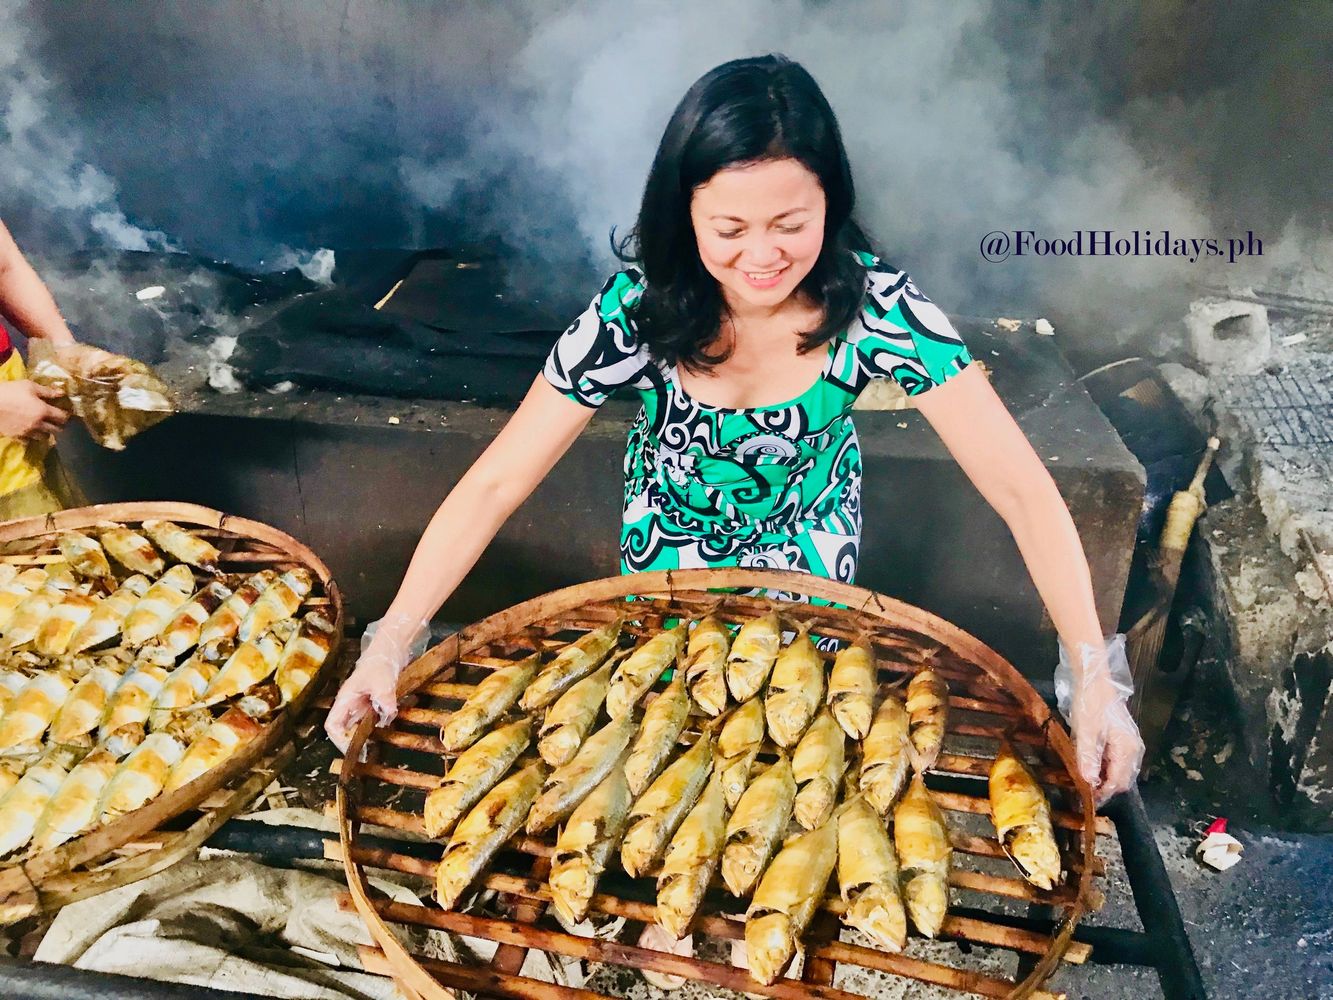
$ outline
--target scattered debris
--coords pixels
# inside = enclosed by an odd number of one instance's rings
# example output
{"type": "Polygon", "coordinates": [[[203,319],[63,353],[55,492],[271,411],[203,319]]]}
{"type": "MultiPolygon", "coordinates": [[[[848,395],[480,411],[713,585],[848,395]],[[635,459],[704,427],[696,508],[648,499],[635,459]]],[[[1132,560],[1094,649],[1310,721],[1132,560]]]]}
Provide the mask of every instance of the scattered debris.
{"type": "Polygon", "coordinates": [[[209,386],[220,393],[229,395],[240,392],[244,387],[232,366],[224,362],[214,361],[209,364],[208,373],[208,382],[209,386]]]}
{"type": "Polygon", "coordinates": [[[165,286],[157,285],[153,285],[141,289],[135,293],[136,299],[142,302],[158,298],[166,292],[165,286]]]}
{"type": "Polygon", "coordinates": [[[390,416],[388,419],[388,423],[391,425],[399,425],[401,422],[400,418],[396,416],[390,416]]]}
{"type": "Polygon", "coordinates": [[[994,321],[996,326],[1010,333],[1018,331],[1022,325],[1022,321],[1017,319],[1005,318],[998,318],[994,321]]]}
{"type": "Polygon", "coordinates": [[[1192,781],[1201,782],[1203,781],[1203,776],[1201,772],[1193,768],[1185,769],[1185,774],[1186,778],[1192,781]]]}
{"type": "Polygon", "coordinates": [[[271,394],[283,394],[291,391],[296,387],[296,383],[290,380],[286,380],[267,387],[265,391],[271,394]]]}
{"type": "Polygon", "coordinates": [[[1046,318],[1040,318],[1035,321],[1034,330],[1038,335],[1049,336],[1054,336],[1055,330],[1052,324],[1046,318]]]}
{"type": "Polygon", "coordinates": [[[1282,337],[1278,342],[1285,347],[1298,345],[1304,343],[1309,339],[1307,333],[1301,332],[1282,337]]]}
{"type": "Polygon", "coordinates": [[[1234,744],[1229,741],[1220,751],[1213,755],[1213,759],[1216,764],[1221,765],[1225,764],[1234,751],[1234,744]]]}
{"type": "Polygon", "coordinates": [[[1227,833],[1227,819],[1219,818],[1209,825],[1204,838],[1197,847],[1195,852],[1197,859],[1218,871],[1225,871],[1239,863],[1244,846],[1235,838],[1227,833]]]}

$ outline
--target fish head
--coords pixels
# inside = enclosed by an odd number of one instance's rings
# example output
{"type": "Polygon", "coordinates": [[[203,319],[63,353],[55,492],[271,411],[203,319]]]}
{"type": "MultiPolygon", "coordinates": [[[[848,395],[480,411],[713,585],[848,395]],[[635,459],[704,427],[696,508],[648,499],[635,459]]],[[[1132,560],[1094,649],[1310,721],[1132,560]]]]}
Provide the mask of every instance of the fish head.
{"type": "Polygon", "coordinates": [[[747,957],[751,972],[758,981],[768,986],[779,978],[795,954],[795,943],[789,916],[780,912],[770,911],[761,913],[751,913],[746,919],[745,938],[747,957]]]}

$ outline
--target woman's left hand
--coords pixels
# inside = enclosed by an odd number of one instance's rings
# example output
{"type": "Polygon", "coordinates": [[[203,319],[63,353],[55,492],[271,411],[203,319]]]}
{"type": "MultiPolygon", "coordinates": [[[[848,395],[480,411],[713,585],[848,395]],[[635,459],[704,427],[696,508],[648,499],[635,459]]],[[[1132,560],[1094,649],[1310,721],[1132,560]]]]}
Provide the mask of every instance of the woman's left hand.
{"type": "Polygon", "coordinates": [[[1145,746],[1128,706],[1133,687],[1122,635],[1116,635],[1102,645],[1080,644],[1078,666],[1073,665],[1062,642],[1060,664],[1056,671],[1056,688],[1059,707],[1070,723],[1075,741],[1080,772],[1091,787],[1099,807],[1116,794],[1132,787],[1143,761],[1145,746]]]}

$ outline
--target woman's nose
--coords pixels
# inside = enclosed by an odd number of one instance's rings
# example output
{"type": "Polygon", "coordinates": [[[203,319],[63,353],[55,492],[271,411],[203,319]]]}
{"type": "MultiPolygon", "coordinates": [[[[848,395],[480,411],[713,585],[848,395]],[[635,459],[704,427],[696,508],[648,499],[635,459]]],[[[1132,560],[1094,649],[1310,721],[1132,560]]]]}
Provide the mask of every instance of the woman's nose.
{"type": "Polygon", "coordinates": [[[781,252],[775,241],[767,235],[753,237],[745,248],[745,255],[750,265],[759,270],[778,263],[781,258],[781,252]]]}

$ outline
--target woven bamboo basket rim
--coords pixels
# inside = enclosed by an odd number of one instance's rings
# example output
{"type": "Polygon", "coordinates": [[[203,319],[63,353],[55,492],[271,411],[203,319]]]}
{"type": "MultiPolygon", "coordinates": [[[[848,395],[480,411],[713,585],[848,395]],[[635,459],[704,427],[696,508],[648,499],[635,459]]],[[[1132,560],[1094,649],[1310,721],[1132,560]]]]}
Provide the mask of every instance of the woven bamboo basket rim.
{"type": "MultiPolygon", "coordinates": [[[[17,555],[13,550],[20,543],[40,542],[62,531],[89,528],[107,520],[136,526],[149,519],[170,520],[209,537],[263,545],[269,552],[259,552],[261,562],[302,565],[314,574],[324,595],[322,603],[334,623],[334,638],[329,655],[303,691],[264,725],[262,731],[228,760],[175,791],[161,795],[136,810],[50,850],[34,854],[0,868],[0,923],[31,911],[34,900],[41,900],[44,884],[104,858],[121,847],[150,834],[252,771],[258,762],[274,754],[292,734],[297,719],[304,713],[331,672],[337,670],[345,625],[342,595],[327,566],[311,549],[289,535],[267,524],[193,504],[167,501],[139,501],[93,505],[0,523],[0,562],[31,560],[34,546],[25,544],[17,555]]],[[[226,802],[212,812],[214,821],[241,808],[250,783],[243,781],[226,802]]],[[[146,864],[140,866],[145,876],[158,869],[146,864]]],[[[241,560],[241,565],[252,568],[254,560],[241,560]]],[[[229,564],[225,549],[220,564],[229,564]]],[[[240,567],[234,573],[250,571],[240,567]]]]}
{"type": "MultiPolygon", "coordinates": [[[[1034,689],[1010,663],[975,637],[926,611],[869,590],[804,574],[784,571],[728,568],[667,571],[605,578],[552,592],[500,611],[448,637],[407,667],[399,682],[399,696],[409,701],[396,722],[436,725],[448,714],[410,707],[413,694],[462,700],[471,686],[449,682],[448,675],[460,666],[497,666],[509,661],[470,655],[493,646],[556,648],[565,642],[533,637],[540,629],[589,628],[617,613],[610,604],[632,595],[646,622],[699,610],[717,599],[746,617],[772,601],[709,591],[762,589],[823,599],[843,606],[786,605],[788,619],[820,618],[819,633],[837,635],[841,621],[848,636],[867,629],[915,633],[945,648],[996,685],[996,699],[950,698],[963,711],[1007,712],[1034,732],[1013,734],[1045,748],[1060,766],[1038,776],[1045,784],[1057,777],[1076,807],[1056,815],[1057,826],[1074,831],[1076,847],[1068,854],[1069,884],[1053,894],[1015,890],[1014,897],[1057,905],[1064,914],[1044,949],[1025,948],[1040,953],[1020,983],[879,952],[888,962],[874,967],[887,972],[924,967],[957,973],[956,983],[925,980],[986,996],[1053,998],[1041,987],[1071,949],[1073,929],[1084,915],[1102,904],[1094,879],[1105,870],[1096,854],[1096,836],[1111,829],[1095,812],[1091,792],[1079,774],[1072,740],[1034,689]],[[583,623],[568,624],[578,611],[583,623]]],[[[359,842],[361,823],[393,826],[420,834],[420,821],[409,814],[362,805],[361,780],[392,779],[406,787],[428,788],[423,775],[360,761],[363,750],[382,744],[438,754],[438,739],[392,728],[376,730],[372,716],[358,724],[339,767],[335,807],[340,842],[329,854],[343,860],[351,904],[361,915],[378,949],[366,952],[367,963],[392,975],[407,994],[430,1000],[453,1000],[456,988],[477,989],[477,982],[505,983],[506,995],[575,998],[602,995],[498,972],[418,959],[388,924],[400,921],[492,938],[512,962],[530,948],[553,950],[629,967],[655,967],[629,945],[606,946],[534,926],[545,907],[539,872],[550,848],[523,836],[512,844],[537,858],[532,879],[483,872],[481,884],[521,900],[511,922],[424,907],[404,907],[372,899],[364,867],[389,867],[428,876],[434,863],[359,842]]],[[[711,980],[755,995],[850,1000],[857,995],[831,987],[834,964],[842,959],[863,966],[866,949],[838,942],[835,925],[832,942],[813,949],[807,956],[807,982],[782,979],[765,988],[737,969],[736,982],[711,980]]],[[[592,910],[641,918],[645,907],[598,892],[592,910]]],[[[735,938],[739,925],[704,906],[699,922],[702,932],[735,938]]],[[[977,800],[936,792],[943,807],[978,812],[977,800]]],[[[1086,958],[1086,946],[1072,945],[1081,957],[1086,958]]],[[[986,838],[962,837],[963,842],[983,842],[986,838]]],[[[972,888],[965,877],[954,886],[972,888]]]]}

